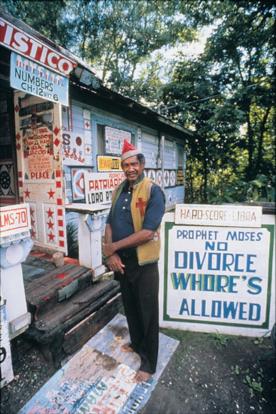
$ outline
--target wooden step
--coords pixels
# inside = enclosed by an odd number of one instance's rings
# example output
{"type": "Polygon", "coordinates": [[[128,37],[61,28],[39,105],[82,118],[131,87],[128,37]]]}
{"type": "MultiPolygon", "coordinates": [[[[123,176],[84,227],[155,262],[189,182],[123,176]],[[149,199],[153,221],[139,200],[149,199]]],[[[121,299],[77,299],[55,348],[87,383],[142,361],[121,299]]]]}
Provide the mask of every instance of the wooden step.
{"type": "Polygon", "coordinates": [[[78,292],[68,300],[54,304],[49,308],[44,308],[38,315],[38,319],[32,323],[26,333],[27,336],[38,343],[47,360],[51,361],[58,368],[62,360],[69,354],[80,348],[85,341],[100,330],[104,325],[118,313],[122,306],[121,302],[120,287],[118,282],[113,280],[107,280],[105,281],[99,281],[83,290],[78,292]]]}
{"type": "Polygon", "coordinates": [[[36,321],[39,317],[39,313],[51,308],[57,303],[61,302],[68,299],[77,292],[87,287],[92,285],[92,274],[91,270],[85,267],[72,264],[66,264],[66,265],[47,272],[35,278],[31,278],[30,280],[24,281],[27,302],[33,315],[36,321]]]}
{"type": "Polygon", "coordinates": [[[31,324],[30,329],[39,342],[50,342],[54,336],[61,332],[65,332],[73,327],[90,314],[98,309],[119,292],[120,288],[119,283],[113,280],[108,280],[104,281],[100,281],[90,286],[83,290],[78,292],[72,297],[69,300],[54,304],[49,308],[45,308],[38,314],[39,318],[31,324]]]}

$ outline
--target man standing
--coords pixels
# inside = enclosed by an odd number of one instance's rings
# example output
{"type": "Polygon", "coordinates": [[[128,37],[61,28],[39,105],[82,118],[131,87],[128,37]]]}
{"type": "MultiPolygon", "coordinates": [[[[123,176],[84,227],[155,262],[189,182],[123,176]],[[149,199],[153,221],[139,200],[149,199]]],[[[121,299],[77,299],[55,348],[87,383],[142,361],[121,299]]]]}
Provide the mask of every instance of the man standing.
{"type": "Polygon", "coordinates": [[[159,279],[158,264],[160,245],[159,228],[165,209],[165,198],[161,188],[144,175],[145,157],[131,144],[125,140],[122,151],[121,163],[126,179],[114,190],[112,206],[107,220],[103,250],[108,267],[115,272],[115,276],[120,282],[123,302],[131,340],[131,344],[125,344],[122,348],[123,352],[133,351],[138,353],[141,359],[141,366],[135,377],[137,382],[147,381],[156,370],[158,351],[159,320],[158,301],[159,279]]]}

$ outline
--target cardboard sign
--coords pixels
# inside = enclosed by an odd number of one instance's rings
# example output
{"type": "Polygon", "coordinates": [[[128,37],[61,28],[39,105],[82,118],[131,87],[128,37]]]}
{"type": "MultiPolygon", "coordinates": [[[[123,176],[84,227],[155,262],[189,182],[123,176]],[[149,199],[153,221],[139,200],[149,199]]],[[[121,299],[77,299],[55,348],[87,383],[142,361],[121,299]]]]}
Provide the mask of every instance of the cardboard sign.
{"type": "Polygon", "coordinates": [[[85,172],[85,184],[86,204],[100,204],[98,205],[106,204],[111,204],[112,200],[112,193],[115,188],[125,179],[125,175],[121,172],[99,173],[91,173],[85,172]]]}
{"type": "Polygon", "coordinates": [[[11,87],[54,102],[69,106],[68,92],[69,84],[69,80],[64,76],[59,75],[28,59],[12,52],[11,54],[10,77],[10,81],[11,87]]]}
{"type": "Polygon", "coordinates": [[[164,215],[163,232],[165,243],[160,271],[164,278],[161,290],[161,301],[162,305],[161,316],[163,321],[162,326],[175,328],[208,331],[254,335],[262,334],[271,327],[275,309],[275,269],[273,269],[274,239],[275,225],[264,224],[259,228],[201,226],[178,225],[173,222],[173,213],[164,215]]]}
{"type": "Polygon", "coordinates": [[[31,59],[39,64],[41,64],[63,75],[68,76],[73,69],[78,64],[62,54],[55,49],[55,50],[51,48],[36,38],[28,34],[21,29],[11,24],[1,17],[0,20],[0,44],[14,51],[31,59]]]}
{"type": "Polygon", "coordinates": [[[29,206],[28,204],[20,204],[16,205],[13,205],[0,208],[0,237],[4,237],[30,230],[31,228],[31,224],[29,206]]]}

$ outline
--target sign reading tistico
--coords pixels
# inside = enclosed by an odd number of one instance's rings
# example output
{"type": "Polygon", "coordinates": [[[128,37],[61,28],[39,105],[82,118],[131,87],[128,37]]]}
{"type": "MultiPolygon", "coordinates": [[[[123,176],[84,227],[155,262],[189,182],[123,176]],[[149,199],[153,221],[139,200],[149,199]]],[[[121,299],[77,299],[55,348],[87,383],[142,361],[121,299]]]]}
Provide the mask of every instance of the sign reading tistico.
{"type": "Polygon", "coordinates": [[[71,60],[64,56],[60,53],[41,42],[13,25],[2,18],[0,18],[0,44],[33,60],[47,67],[64,75],[68,76],[76,64],[71,60]]]}

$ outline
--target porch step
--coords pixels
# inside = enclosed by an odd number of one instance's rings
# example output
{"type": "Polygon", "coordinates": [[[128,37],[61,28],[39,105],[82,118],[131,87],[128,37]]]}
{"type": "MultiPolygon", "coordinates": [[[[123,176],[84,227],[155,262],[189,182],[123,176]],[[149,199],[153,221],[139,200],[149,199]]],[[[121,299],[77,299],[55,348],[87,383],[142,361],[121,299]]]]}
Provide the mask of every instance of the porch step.
{"type": "Polygon", "coordinates": [[[95,334],[121,310],[121,299],[119,283],[113,280],[108,280],[104,281],[99,281],[76,293],[66,301],[53,303],[51,307],[44,308],[39,312],[38,317],[30,326],[27,332],[27,336],[35,340],[40,346],[47,358],[52,360],[55,365],[59,366],[62,360],[69,354],[71,354],[81,347],[91,336],[95,334]]]}
{"type": "Polygon", "coordinates": [[[68,299],[74,294],[87,287],[92,285],[92,273],[90,269],[82,266],[76,266],[71,264],[67,264],[63,266],[47,272],[46,273],[38,274],[34,277],[24,280],[26,296],[26,299],[35,320],[38,320],[40,313],[52,308],[56,304],[68,299]]]}

